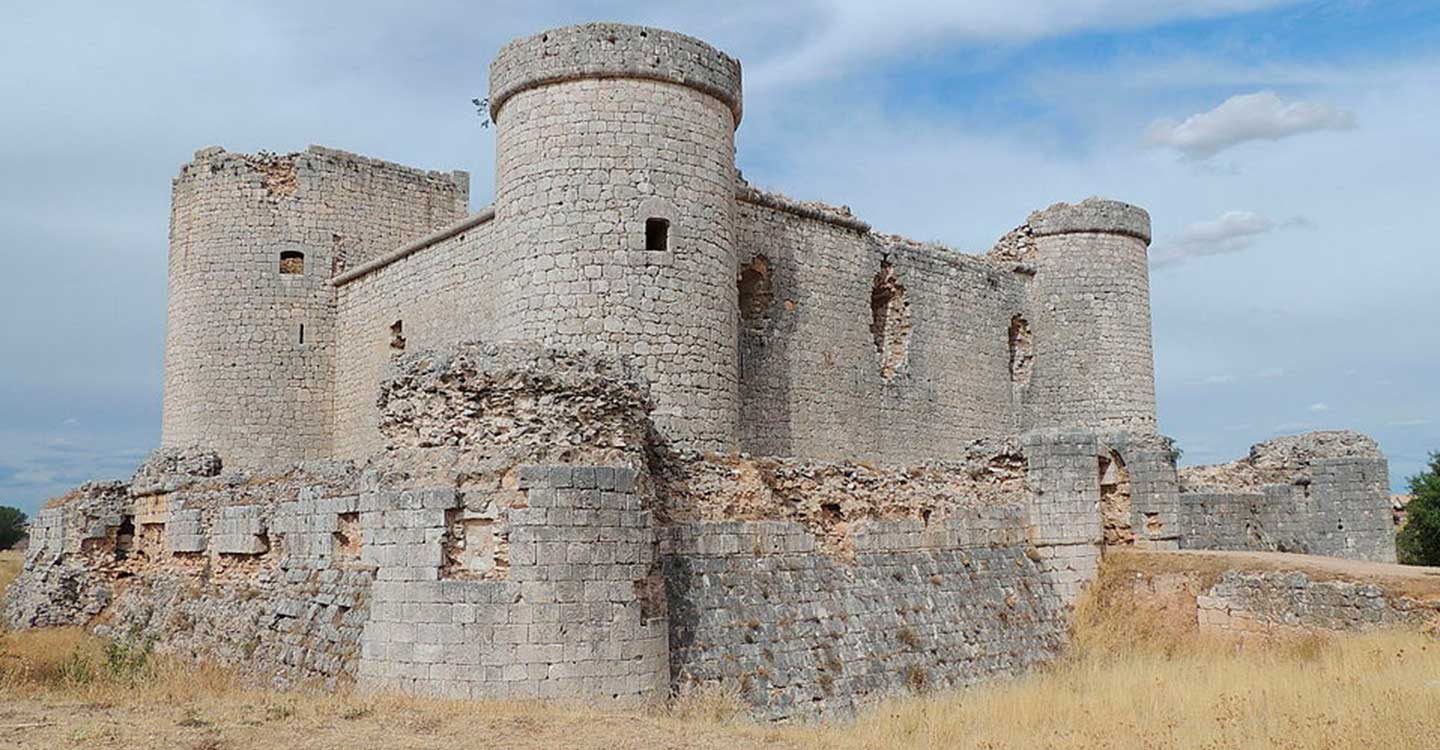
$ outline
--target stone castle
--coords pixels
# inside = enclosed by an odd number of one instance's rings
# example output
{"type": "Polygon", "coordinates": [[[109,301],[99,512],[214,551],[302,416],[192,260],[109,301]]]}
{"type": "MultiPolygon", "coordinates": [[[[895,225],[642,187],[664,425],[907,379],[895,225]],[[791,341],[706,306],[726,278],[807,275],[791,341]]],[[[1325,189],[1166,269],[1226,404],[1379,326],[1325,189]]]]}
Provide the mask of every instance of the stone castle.
{"type": "Polygon", "coordinates": [[[1385,460],[1372,440],[1347,432],[1273,440],[1232,465],[1176,470],[1174,446],[1157,432],[1147,269],[1149,215],[1132,205],[1094,198],[1039,210],[982,256],[878,233],[847,210],[760,191],[738,177],[733,138],[742,116],[740,62],[698,40],[661,29],[590,23],[510,42],[491,64],[488,106],[496,139],[495,205],[468,216],[468,175],[423,171],[318,147],[282,157],[201,149],[173,183],[162,447],[128,483],[90,483],[43,510],[5,618],[20,627],[74,622],[192,656],[234,664],[278,683],[357,681],[367,687],[470,697],[581,697],[635,703],[701,684],[733,683],[758,714],[780,719],[844,710],[906,687],[955,685],[1049,661],[1064,646],[1066,610],[1109,546],[1283,550],[1394,561],[1385,460]]]}

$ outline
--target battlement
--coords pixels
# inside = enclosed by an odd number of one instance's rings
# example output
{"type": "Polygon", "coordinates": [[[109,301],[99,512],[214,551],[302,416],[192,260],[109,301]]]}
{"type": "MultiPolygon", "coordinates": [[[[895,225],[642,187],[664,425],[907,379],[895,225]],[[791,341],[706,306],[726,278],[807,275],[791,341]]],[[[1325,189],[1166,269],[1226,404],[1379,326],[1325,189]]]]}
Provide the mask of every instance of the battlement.
{"type": "Polygon", "coordinates": [[[1123,202],[1094,197],[1090,197],[1076,204],[1056,203],[1045,209],[1032,213],[1027,221],[1035,236],[1047,236],[1085,233],[1112,234],[1136,238],[1148,245],[1152,238],[1149,213],[1138,207],[1123,202]]]}
{"type": "Polygon", "coordinates": [[[550,30],[506,44],[490,66],[490,115],[498,122],[505,103],[515,94],[552,83],[585,79],[633,78],[655,80],[688,87],[719,99],[731,110],[737,127],[742,115],[741,67],[739,61],[698,39],[663,29],[611,23],[593,23],[550,30]]]}

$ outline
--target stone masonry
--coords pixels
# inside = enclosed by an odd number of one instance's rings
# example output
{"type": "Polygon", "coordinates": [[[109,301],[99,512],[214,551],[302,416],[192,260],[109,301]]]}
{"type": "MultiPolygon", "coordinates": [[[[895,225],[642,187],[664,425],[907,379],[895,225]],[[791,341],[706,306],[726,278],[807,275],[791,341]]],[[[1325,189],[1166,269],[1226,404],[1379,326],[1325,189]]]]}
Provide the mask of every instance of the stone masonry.
{"type": "Polygon", "coordinates": [[[1274,549],[1393,561],[1385,461],[1372,440],[1347,432],[1274,440],[1233,465],[1176,471],[1177,449],[1157,431],[1147,268],[1149,214],[1133,205],[1096,198],[1037,211],[981,255],[879,233],[845,208],[797,200],[749,186],[735,170],[735,133],[743,113],[740,63],[701,41],[661,29],[587,23],[506,44],[491,65],[489,106],[496,133],[496,203],[467,216],[468,174],[419,170],[315,146],[299,154],[250,156],[203,148],[174,181],[162,447],[126,482],[89,482],[37,514],[25,567],[0,608],[11,627],[79,625],[281,686],[336,685],[463,698],[555,698],[633,707],[693,689],[726,688],[771,721],[844,713],[901,692],[965,685],[1050,662],[1065,648],[1069,608],[1115,549],[1274,549]]]}

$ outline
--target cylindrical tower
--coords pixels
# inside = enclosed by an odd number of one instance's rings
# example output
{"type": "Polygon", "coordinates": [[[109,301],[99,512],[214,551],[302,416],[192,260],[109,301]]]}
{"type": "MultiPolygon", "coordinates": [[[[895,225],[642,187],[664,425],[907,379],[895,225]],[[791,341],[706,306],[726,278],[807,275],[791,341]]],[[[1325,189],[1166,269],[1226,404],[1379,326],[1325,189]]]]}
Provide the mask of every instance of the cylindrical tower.
{"type": "Polygon", "coordinates": [[[704,450],[732,447],[737,417],[737,311],[734,248],[734,131],[741,117],[740,63],[697,39],[658,29],[610,24],[589,24],[550,31],[506,44],[490,67],[490,109],[497,132],[496,184],[497,266],[501,335],[570,348],[586,348],[626,355],[642,367],[652,382],[657,427],[679,444],[704,450]]]}
{"type": "Polygon", "coordinates": [[[1024,396],[1030,427],[1074,427],[1154,431],[1156,418],[1147,257],[1150,234],[1149,216],[1143,209],[1121,202],[1092,198],[1077,204],[1057,204],[1030,216],[1028,224],[1035,241],[1034,277],[1029,286],[1029,326],[1033,336],[1033,374],[1024,396]]]}
{"type": "Polygon", "coordinates": [[[162,443],[169,447],[202,446],[216,450],[227,463],[242,466],[327,457],[332,403],[330,388],[334,327],[333,289],[329,286],[332,242],[313,231],[314,217],[305,193],[311,186],[299,177],[305,155],[254,157],[213,148],[201,150],[173,183],[162,443]]]}

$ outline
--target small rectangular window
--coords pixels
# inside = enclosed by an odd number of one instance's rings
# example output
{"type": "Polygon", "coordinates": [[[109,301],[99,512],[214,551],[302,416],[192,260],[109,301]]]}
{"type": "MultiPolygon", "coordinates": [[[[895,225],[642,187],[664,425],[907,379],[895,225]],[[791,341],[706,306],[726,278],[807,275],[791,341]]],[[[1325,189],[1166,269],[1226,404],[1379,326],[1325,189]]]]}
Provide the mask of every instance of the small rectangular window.
{"type": "Polygon", "coordinates": [[[669,224],[668,220],[657,218],[652,218],[646,220],[646,250],[651,251],[668,251],[668,236],[669,224]]]}
{"type": "Polygon", "coordinates": [[[304,324],[299,324],[299,344],[305,344],[305,331],[304,324]]]}
{"type": "Polygon", "coordinates": [[[283,251],[280,253],[279,268],[279,273],[289,275],[304,274],[304,253],[297,251],[283,251]]]}

